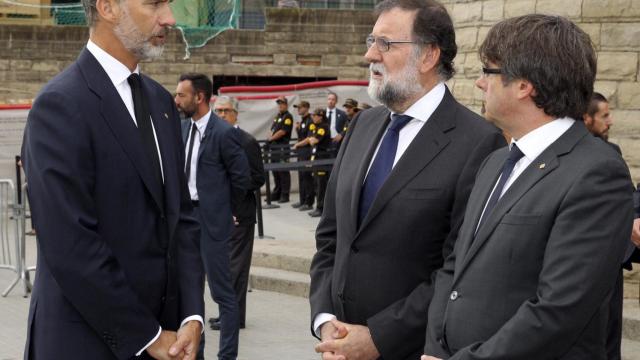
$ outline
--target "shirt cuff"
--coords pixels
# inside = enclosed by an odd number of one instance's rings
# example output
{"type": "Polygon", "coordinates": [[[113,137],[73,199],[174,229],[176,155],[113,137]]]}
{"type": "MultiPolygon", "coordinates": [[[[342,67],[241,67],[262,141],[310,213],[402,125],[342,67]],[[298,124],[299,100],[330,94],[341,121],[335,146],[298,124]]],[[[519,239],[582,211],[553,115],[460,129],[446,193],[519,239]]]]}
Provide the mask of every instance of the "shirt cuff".
{"type": "Polygon", "coordinates": [[[336,319],[336,316],[332,314],[328,313],[320,313],[315,317],[313,327],[314,334],[319,338],[321,338],[320,330],[320,326],[329,321],[336,319]]]}
{"type": "Polygon", "coordinates": [[[135,354],[136,357],[140,356],[144,351],[160,337],[162,331],[162,327],[159,327],[159,329],[157,333],[153,339],[143,347],[140,351],[135,354]]]}
{"type": "Polygon", "coordinates": [[[201,324],[201,333],[205,332],[204,331],[204,321],[202,316],[198,315],[193,315],[186,318],[181,322],[180,327],[184,326],[187,322],[194,320],[200,322],[201,324]]]}

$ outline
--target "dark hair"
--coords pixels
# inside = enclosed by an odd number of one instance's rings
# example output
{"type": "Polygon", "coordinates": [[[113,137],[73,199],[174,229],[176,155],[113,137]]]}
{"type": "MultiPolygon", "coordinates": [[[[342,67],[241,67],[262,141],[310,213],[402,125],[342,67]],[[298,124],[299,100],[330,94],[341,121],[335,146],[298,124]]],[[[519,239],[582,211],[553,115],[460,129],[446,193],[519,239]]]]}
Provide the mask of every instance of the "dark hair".
{"type": "Polygon", "coordinates": [[[95,23],[96,23],[98,19],[98,15],[96,7],[96,0],[81,0],[81,2],[83,6],[85,14],[86,22],[89,27],[93,27],[95,23]]]}
{"type": "Polygon", "coordinates": [[[603,102],[608,103],[608,100],[601,93],[597,92],[593,92],[593,93],[586,112],[588,116],[593,117],[598,111],[598,107],[599,103],[603,102]]]}
{"type": "Polygon", "coordinates": [[[210,101],[212,94],[212,86],[213,88],[212,82],[206,75],[197,73],[188,73],[186,74],[182,74],[179,79],[180,82],[188,80],[192,82],[191,83],[195,93],[203,93],[207,102],[210,101]]]}
{"type": "Polygon", "coordinates": [[[337,102],[338,100],[338,96],[335,92],[329,91],[328,92],[327,97],[329,97],[331,95],[335,96],[337,102]]]}
{"type": "Polygon", "coordinates": [[[453,60],[457,53],[457,46],[455,40],[455,33],[453,23],[445,7],[434,0],[385,0],[377,5],[375,13],[378,16],[387,11],[397,8],[408,11],[417,11],[412,30],[413,36],[413,41],[422,46],[429,45],[436,45],[440,50],[440,57],[438,67],[438,73],[443,80],[449,80],[455,73],[453,60]]]}
{"type": "Polygon", "coordinates": [[[492,27],[479,49],[479,55],[483,64],[493,63],[501,68],[504,85],[516,79],[523,79],[529,81],[535,89],[535,94],[532,98],[536,105],[549,116],[564,117],[568,116],[574,119],[582,119],[592,94],[596,73],[596,57],[592,42],[587,34],[573,23],[564,17],[533,14],[504,20],[492,27]]]}

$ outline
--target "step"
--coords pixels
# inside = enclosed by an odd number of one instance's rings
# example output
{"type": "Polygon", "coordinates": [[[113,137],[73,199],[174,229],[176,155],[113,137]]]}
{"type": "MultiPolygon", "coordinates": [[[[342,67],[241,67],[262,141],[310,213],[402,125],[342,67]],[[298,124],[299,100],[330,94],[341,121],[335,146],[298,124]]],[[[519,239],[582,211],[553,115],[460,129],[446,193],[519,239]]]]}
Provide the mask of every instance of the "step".
{"type": "Polygon", "coordinates": [[[297,256],[293,256],[284,254],[271,253],[258,251],[254,251],[252,259],[252,266],[276,269],[306,274],[309,274],[309,271],[311,263],[311,258],[305,258],[297,256]]]}
{"type": "Polygon", "coordinates": [[[640,360],[640,341],[635,341],[622,338],[622,360],[640,360]]]}
{"type": "Polygon", "coordinates": [[[250,272],[250,287],[256,289],[281,293],[296,296],[308,298],[310,278],[308,274],[297,272],[271,268],[256,266],[252,266],[250,272]]]}
{"type": "Polygon", "coordinates": [[[625,299],[623,307],[623,338],[635,341],[640,342],[640,305],[637,299],[625,299]]]}

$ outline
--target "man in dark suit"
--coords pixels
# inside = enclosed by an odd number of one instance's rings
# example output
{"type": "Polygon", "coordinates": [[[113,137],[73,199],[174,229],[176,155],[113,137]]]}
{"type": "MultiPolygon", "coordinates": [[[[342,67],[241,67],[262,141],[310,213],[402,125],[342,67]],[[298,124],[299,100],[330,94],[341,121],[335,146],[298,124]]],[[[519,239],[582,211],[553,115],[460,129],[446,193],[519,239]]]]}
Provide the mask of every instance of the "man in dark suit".
{"type": "Polygon", "coordinates": [[[139,73],[138,62],[161,55],[168,27],[176,24],[167,1],[151,7],[132,1],[84,1],[84,5],[91,32],[87,46],[76,61],[44,87],[30,111],[24,136],[23,155],[35,225],[38,230],[38,268],[31,302],[25,359],[115,359],[146,358],[167,359],[183,353],[189,359],[194,359],[202,328],[203,306],[203,275],[198,246],[199,226],[193,216],[182,169],[179,117],[170,95],[161,85],[139,73]]]}
{"type": "MultiPolygon", "coordinates": [[[[218,357],[221,360],[236,359],[238,350],[239,322],[238,306],[231,276],[229,239],[233,229],[232,201],[239,201],[245,197],[250,185],[250,174],[248,162],[240,143],[238,132],[230,125],[211,112],[210,105],[213,84],[205,74],[183,74],[180,78],[174,99],[178,108],[190,121],[183,122],[182,131],[185,148],[185,173],[194,210],[200,220],[201,226],[200,249],[212,298],[219,306],[221,328],[218,357]]],[[[203,342],[198,356],[202,357],[203,342]]]]}
{"type": "Polygon", "coordinates": [[[427,298],[431,295],[431,274],[443,264],[443,253],[451,251],[477,169],[486,155],[505,144],[498,130],[455,100],[444,83],[454,72],[452,62],[456,54],[454,27],[445,8],[435,1],[391,1],[378,4],[378,19],[367,41],[368,50],[364,57],[370,62],[370,95],[385,105],[360,112],[352,121],[335,163],[326,192],[323,214],[316,233],[317,251],[312,261],[310,295],[312,332],[323,341],[316,348],[326,360],[342,356],[348,359],[417,359],[422,352],[426,325],[427,298]]]}
{"type": "Polygon", "coordinates": [[[606,359],[605,339],[609,297],[629,238],[633,214],[630,176],[624,161],[611,147],[591,135],[580,120],[588,105],[596,74],[596,57],[589,36],[572,22],[559,16],[529,15],[502,21],[491,29],[480,48],[484,74],[475,83],[484,93],[487,117],[513,137],[511,144],[488,157],[479,171],[454,251],[436,275],[435,293],[428,313],[428,327],[424,360],[443,359],[606,359]],[[530,49],[536,49],[536,56],[532,58],[530,49]]]}
{"type": "MultiPolygon", "coordinates": [[[[260,146],[254,137],[240,128],[237,123],[238,108],[236,100],[226,96],[217,96],[214,105],[214,112],[238,131],[240,143],[248,160],[251,180],[249,188],[244,197],[237,199],[232,204],[232,212],[236,223],[230,239],[230,259],[232,283],[237,297],[239,308],[239,326],[242,330],[246,324],[246,301],[250,268],[252,256],[256,218],[256,193],[265,182],[265,174],[260,146]]],[[[212,329],[220,329],[219,318],[218,321],[213,321],[211,325],[212,329]]]]}
{"type": "Polygon", "coordinates": [[[330,91],[327,96],[327,100],[326,117],[329,124],[331,138],[336,154],[338,150],[343,139],[342,131],[346,125],[348,123],[349,119],[345,111],[341,110],[336,107],[338,100],[338,95],[330,91]]]}

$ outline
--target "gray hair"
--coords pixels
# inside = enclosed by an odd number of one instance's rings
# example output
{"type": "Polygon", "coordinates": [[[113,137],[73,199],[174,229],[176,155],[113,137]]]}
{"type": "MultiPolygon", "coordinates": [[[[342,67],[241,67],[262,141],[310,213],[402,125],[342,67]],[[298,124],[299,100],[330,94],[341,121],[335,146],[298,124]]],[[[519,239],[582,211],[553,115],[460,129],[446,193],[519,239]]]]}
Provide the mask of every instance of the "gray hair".
{"type": "Polygon", "coordinates": [[[84,10],[85,14],[86,22],[89,27],[93,27],[98,19],[98,15],[96,7],[96,4],[97,0],[81,0],[84,10]]]}
{"type": "Polygon", "coordinates": [[[237,112],[238,111],[237,102],[235,98],[229,96],[223,95],[221,96],[217,96],[214,105],[231,104],[232,108],[237,112]]]}

